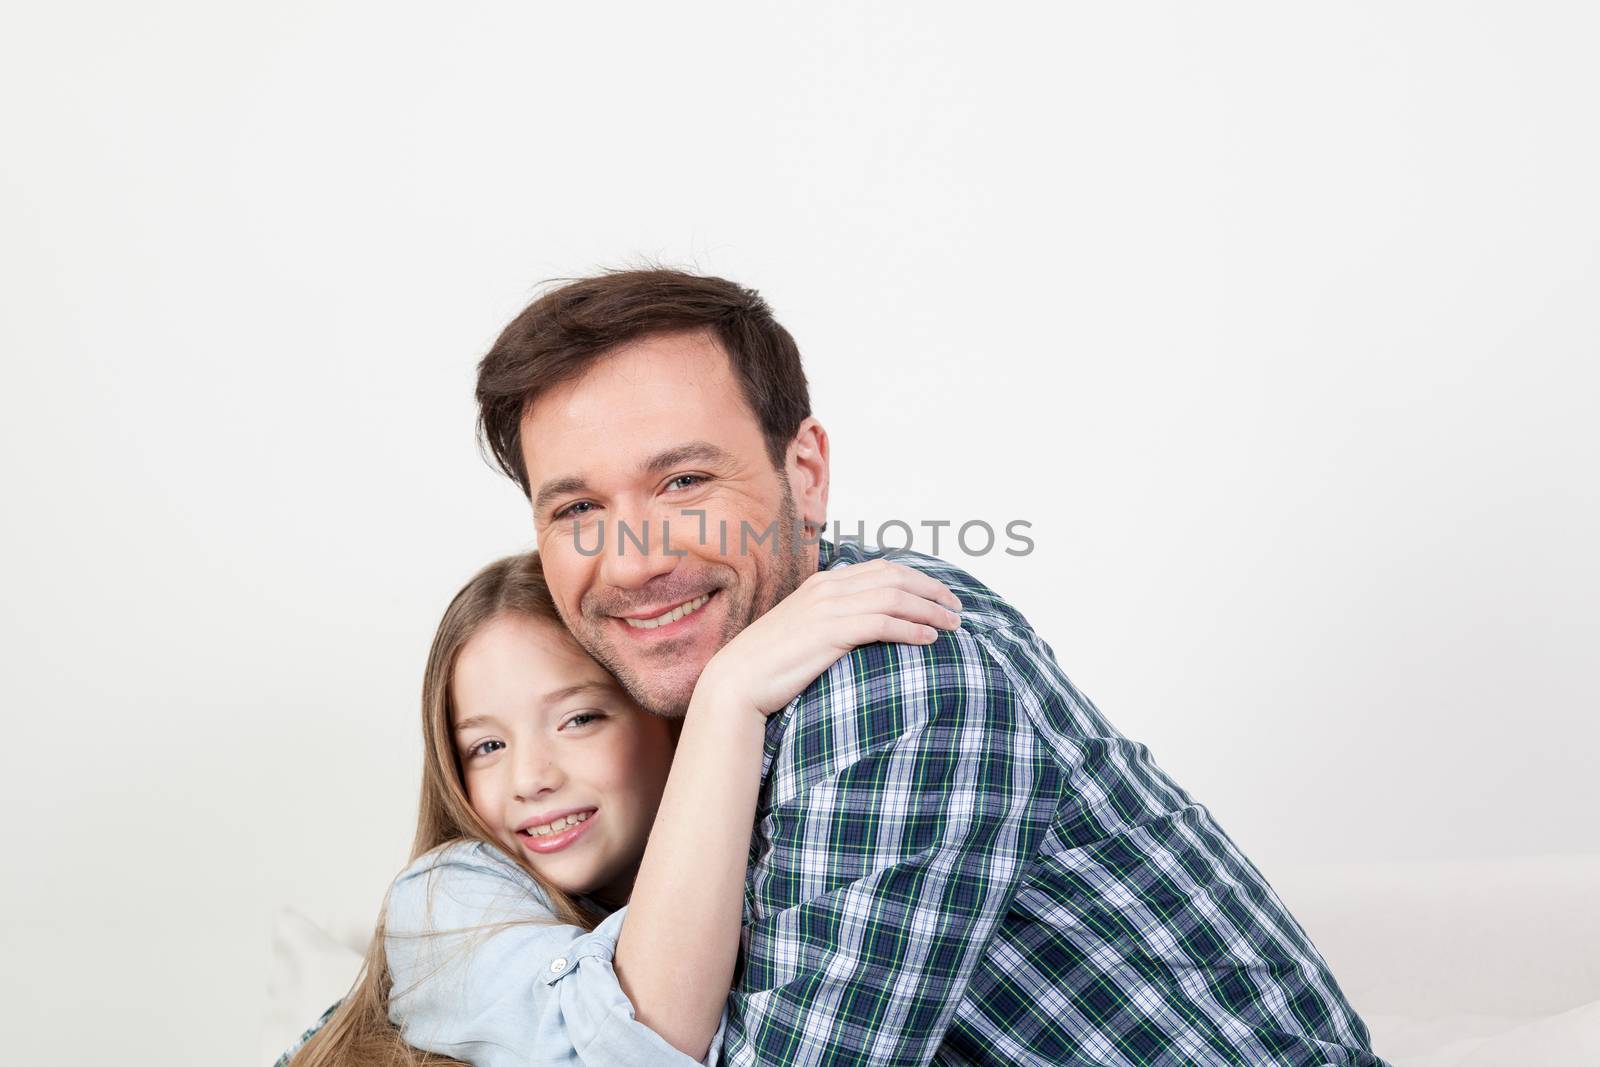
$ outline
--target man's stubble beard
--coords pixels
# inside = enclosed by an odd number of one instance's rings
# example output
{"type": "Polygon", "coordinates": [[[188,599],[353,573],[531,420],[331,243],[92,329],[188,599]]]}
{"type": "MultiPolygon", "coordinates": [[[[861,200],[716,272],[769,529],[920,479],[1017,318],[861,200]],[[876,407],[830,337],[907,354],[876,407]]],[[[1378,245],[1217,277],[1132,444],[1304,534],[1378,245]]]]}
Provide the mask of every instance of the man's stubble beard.
{"type": "MultiPolygon", "coordinates": [[[[599,638],[608,623],[602,622],[594,631],[586,634],[568,627],[593,658],[614,675],[636,704],[651,714],[671,718],[681,718],[685,715],[704,662],[695,666],[692,677],[667,687],[651,682],[661,682],[660,673],[650,671],[648,666],[625,662],[611,644],[599,638]]],[[[716,650],[721,649],[751,623],[773,608],[808,578],[806,561],[797,552],[797,512],[792,492],[785,481],[778,519],[778,549],[773,555],[775,565],[765,589],[755,589],[742,618],[731,611],[725,618],[716,650]]],[[[730,587],[721,587],[718,592],[727,595],[730,587]]]]}

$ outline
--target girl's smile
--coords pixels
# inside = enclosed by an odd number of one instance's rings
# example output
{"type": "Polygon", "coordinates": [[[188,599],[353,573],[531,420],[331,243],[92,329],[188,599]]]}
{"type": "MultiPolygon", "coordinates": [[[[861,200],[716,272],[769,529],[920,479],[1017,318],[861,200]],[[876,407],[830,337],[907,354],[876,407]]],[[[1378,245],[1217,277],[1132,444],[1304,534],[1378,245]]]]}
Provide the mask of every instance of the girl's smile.
{"type": "Polygon", "coordinates": [[[642,711],[603,668],[587,655],[558,622],[519,614],[504,614],[487,621],[461,648],[451,682],[452,727],[462,778],[472,810],[513,855],[522,856],[541,877],[563,892],[616,902],[626,900],[653,822],[672,759],[675,724],[642,711]]]}
{"type": "Polygon", "coordinates": [[[559,813],[549,818],[536,818],[527,820],[516,831],[522,838],[522,844],[531,851],[542,854],[558,852],[574,844],[589,827],[597,810],[592,808],[559,813]]]}

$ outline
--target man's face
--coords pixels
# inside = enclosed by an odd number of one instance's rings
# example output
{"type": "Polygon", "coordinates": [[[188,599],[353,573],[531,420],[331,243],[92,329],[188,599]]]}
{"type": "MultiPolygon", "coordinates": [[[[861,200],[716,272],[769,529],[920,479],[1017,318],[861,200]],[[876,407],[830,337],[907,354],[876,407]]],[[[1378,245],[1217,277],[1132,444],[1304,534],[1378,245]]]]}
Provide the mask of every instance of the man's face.
{"type": "Polygon", "coordinates": [[[549,390],[530,408],[520,427],[544,572],[564,621],[586,650],[615,674],[641,706],[660,715],[682,716],[701,672],[714,653],[816,570],[817,549],[795,538],[795,519],[821,524],[826,501],[828,445],[819,425],[809,418],[790,445],[784,472],[773,469],[757,420],[743,399],[724,351],[708,331],[652,334],[608,353],[577,381],[549,390]]]}

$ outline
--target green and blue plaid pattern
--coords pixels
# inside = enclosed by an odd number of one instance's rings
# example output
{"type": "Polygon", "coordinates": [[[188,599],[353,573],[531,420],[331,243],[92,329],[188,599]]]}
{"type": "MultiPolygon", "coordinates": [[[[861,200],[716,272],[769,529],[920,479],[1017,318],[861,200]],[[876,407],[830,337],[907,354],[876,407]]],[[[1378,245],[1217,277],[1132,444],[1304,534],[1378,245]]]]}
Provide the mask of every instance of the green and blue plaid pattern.
{"type": "MultiPolygon", "coordinates": [[[[730,1001],[724,1056],[728,1064],[1088,1064],[1110,1067],[1313,1065],[1380,1067],[1366,1031],[1312,944],[1262,877],[1209,815],[1155,765],[1145,747],[1121,736],[1074,686],[1023,617],[970,575],[936,558],[901,552],[891,557],[943,580],[963,601],[962,627],[927,646],[871,644],[847,655],[769,724],[762,791],[750,856],[741,962],[730,1001]]],[[[847,566],[887,554],[880,550],[822,542],[820,568],[847,566]]]]}

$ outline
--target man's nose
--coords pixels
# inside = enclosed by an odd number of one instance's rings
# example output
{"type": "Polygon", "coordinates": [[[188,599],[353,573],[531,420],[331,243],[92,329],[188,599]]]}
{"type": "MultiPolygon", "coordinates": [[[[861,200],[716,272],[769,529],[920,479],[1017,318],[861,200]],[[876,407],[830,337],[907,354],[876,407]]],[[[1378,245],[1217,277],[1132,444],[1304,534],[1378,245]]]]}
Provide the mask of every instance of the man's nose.
{"type": "Polygon", "coordinates": [[[637,589],[674,570],[683,554],[681,531],[671,528],[668,516],[640,514],[633,517],[619,517],[609,535],[601,556],[601,580],[607,585],[617,588],[637,589]]]}
{"type": "Polygon", "coordinates": [[[516,800],[526,802],[554,792],[565,782],[564,773],[548,747],[541,745],[525,746],[516,761],[514,787],[516,800]]]}

